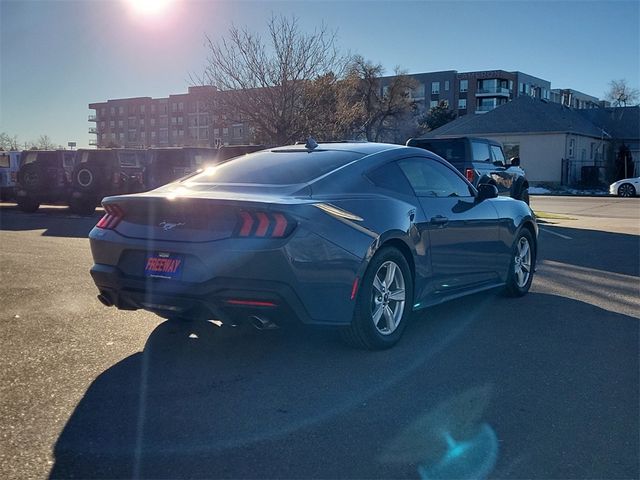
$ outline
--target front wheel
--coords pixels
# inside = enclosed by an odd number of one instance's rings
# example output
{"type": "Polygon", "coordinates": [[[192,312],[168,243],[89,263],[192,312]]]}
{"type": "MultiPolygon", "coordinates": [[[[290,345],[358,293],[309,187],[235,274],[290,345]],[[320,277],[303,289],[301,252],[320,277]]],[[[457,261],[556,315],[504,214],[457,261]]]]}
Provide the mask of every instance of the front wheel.
{"type": "Polygon", "coordinates": [[[17,200],[17,204],[19,209],[26,213],[32,213],[36,212],[39,208],[40,204],[39,202],[31,198],[27,197],[19,197],[17,200]]]}
{"type": "Polygon", "coordinates": [[[352,346],[374,350],[390,348],[398,342],[410,318],[413,302],[413,281],[409,267],[405,258],[401,252],[392,247],[385,247],[374,256],[362,280],[356,300],[354,316],[350,325],[343,330],[342,335],[344,340],[352,346]]]}
{"type": "Polygon", "coordinates": [[[525,228],[518,235],[512,247],[511,260],[507,277],[506,288],[505,288],[507,295],[517,297],[525,295],[529,290],[533,279],[535,262],[535,245],[531,232],[525,228]]]}
{"type": "Polygon", "coordinates": [[[636,195],[636,191],[634,186],[632,184],[628,183],[623,183],[618,189],[618,196],[623,197],[633,197],[636,195]]]}

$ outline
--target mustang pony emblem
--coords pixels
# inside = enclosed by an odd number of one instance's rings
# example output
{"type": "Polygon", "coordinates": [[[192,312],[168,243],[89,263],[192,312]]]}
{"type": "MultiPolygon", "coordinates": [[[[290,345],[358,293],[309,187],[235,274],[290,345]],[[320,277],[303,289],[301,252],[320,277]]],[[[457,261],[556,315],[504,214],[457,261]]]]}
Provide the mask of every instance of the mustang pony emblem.
{"type": "Polygon", "coordinates": [[[159,225],[164,231],[168,231],[177,227],[185,225],[186,224],[182,222],[178,223],[172,223],[164,221],[159,224],[159,225]]]}

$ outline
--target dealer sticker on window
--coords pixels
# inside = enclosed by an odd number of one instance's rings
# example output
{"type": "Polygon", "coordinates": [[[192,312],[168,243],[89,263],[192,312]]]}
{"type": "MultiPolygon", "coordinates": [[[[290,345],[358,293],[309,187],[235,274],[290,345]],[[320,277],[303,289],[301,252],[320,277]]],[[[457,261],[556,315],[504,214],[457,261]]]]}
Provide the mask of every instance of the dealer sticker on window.
{"type": "Polygon", "coordinates": [[[173,279],[180,278],[184,262],[184,257],[183,255],[164,252],[159,252],[147,257],[145,268],[145,276],[150,277],[173,279]]]}

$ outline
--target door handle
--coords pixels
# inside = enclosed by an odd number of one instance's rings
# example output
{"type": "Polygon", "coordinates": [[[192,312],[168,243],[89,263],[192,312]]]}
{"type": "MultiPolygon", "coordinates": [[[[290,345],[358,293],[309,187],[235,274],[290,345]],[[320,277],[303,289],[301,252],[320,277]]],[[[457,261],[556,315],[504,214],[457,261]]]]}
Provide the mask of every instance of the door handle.
{"type": "Polygon", "coordinates": [[[436,216],[431,218],[430,221],[431,224],[443,227],[449,222],[449,218],[439,215],[436,216]]]}

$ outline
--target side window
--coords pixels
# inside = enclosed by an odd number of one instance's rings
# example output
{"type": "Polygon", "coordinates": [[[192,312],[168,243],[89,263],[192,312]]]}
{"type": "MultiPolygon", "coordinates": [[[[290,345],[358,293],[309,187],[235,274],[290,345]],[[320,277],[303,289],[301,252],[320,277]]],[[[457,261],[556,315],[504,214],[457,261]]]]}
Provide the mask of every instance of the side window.
{"type": "Polygon", "coordinates": [[[0,154],[0,168],[9,168],[10,166],[10,155],[8,154],[0,154]]]}
{"type": "Polygon", "coordinates": [[[366,174],[367,177],[377,186],[400,193],[405,195],[414,196],[413,190],[402,170],[401,170],[396,162],[392,162],[382,166],[366,174]]]}
{"type": "Polygon", "coordinates": [[[496,145],[491,145],[490,147],[494,162],[495,161],[500,161],[504,163],[505,162],[505,158],[501,147],[496,145]]]}
{"type": "Polygon", "coordinates": [[[398,163],[400,168],[406,176],[417,196],[422,197],[468,197],[473,195],[468,185],[454,172],[449,168],[437,161],[424,158],[401,159],[398,163]]]}
{"type": "Polygon", "coordinates": [[[472,141],[473,161],[486,161],[490,163],[491,159],[489,151],[489,147],[488,143],[476,141],[472,141]]]}

